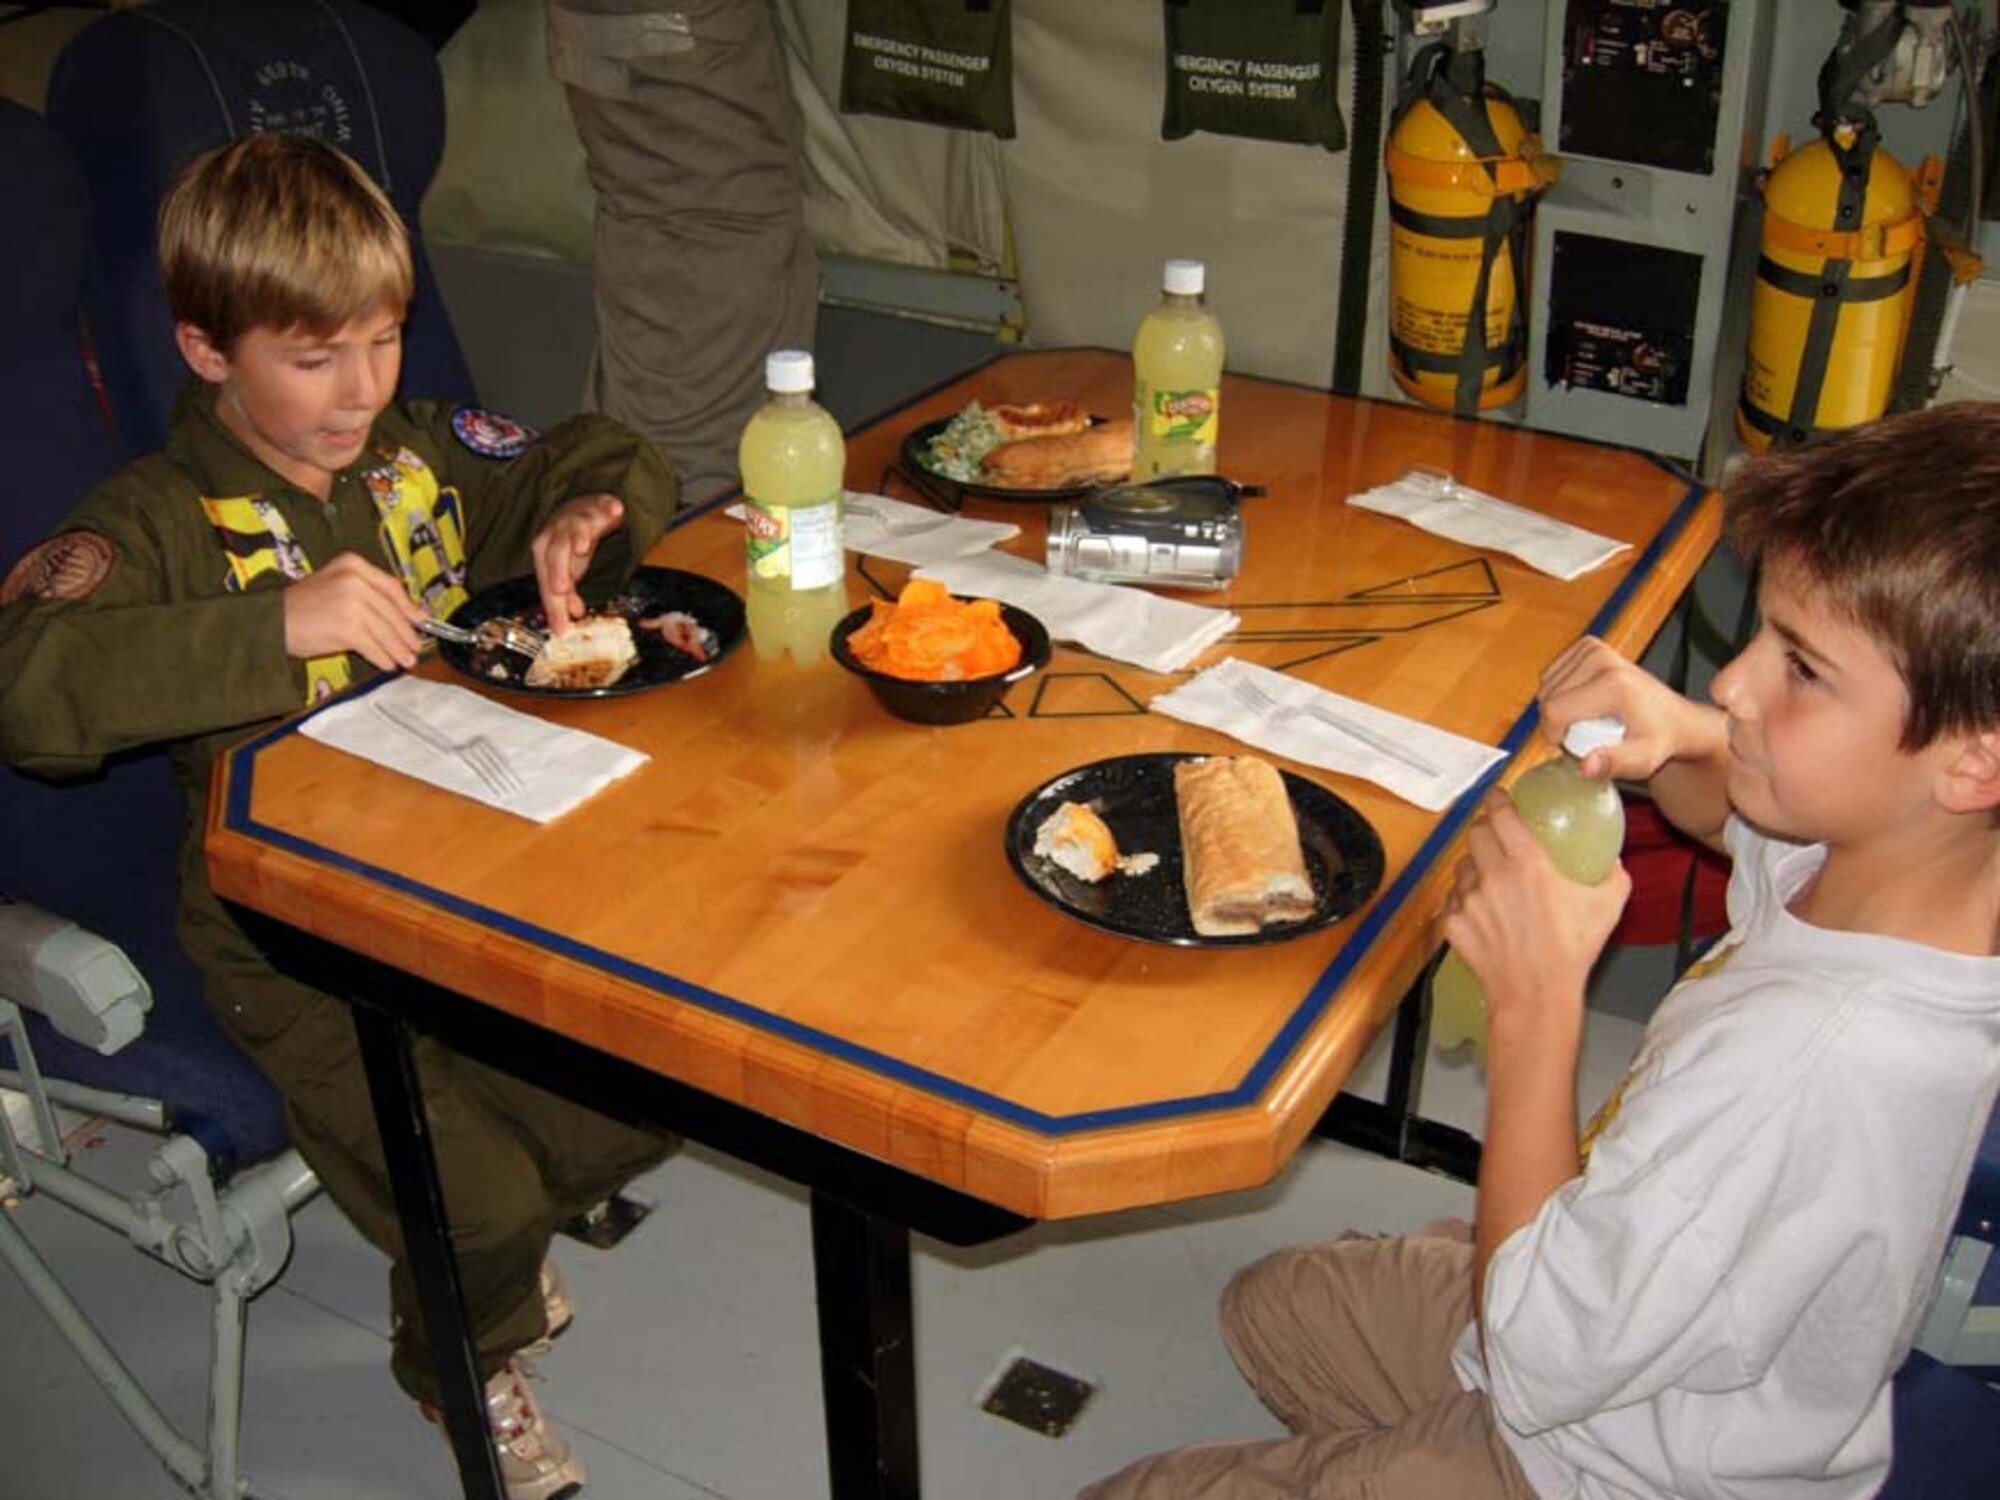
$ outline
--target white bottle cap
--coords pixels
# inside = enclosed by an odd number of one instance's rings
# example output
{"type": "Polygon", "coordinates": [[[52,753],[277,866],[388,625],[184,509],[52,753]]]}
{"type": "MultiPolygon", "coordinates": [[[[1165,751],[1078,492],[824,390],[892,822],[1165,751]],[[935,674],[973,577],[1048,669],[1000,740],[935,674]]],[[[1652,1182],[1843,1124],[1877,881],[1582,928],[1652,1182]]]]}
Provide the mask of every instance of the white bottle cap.
{"type": "Polygon", "coordinates": [[[1163,288],[1166,293],[1177,295],[1201,295],[1205,286],[1205,264],[1199,260],[1171,259],[1165,262],[1163,276],[1163,288]]]}
{"type": "Polygon", "coordinates": [[[1566,730],[1562,743],[1564,751],[1580,761],[1594,751],[1624,741],[1626,730],[1622,720],[1614,716],[1603,716],[1576,721],[1566,730]]]}
{"type": "Polygon", "coordinates": [[[811,352],[799,350],[780,350],[769,353],[766,362],[766,386],[772,392],[782,394],[812,392],[815,384],[814,356],[811,352]]]}

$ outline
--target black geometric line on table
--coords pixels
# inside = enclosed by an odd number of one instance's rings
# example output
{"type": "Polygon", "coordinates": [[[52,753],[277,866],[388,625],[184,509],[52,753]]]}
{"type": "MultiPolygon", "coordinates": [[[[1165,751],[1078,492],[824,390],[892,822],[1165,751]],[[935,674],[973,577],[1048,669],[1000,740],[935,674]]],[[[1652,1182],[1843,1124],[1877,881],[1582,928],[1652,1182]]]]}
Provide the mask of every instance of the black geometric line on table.
{"type": "Polygon", "coordinates": [[[1308,651],[1295,655],[1273,656],[1257,664],[1269,666],[1276,670],[1286,670],[1333,658],[1372,644],[1383,638],[1377,633],[1331,638],[1331,642],[1324,649],[1308,651]]]}
{"type": "Polygon", "coordinates": [[[1146,705],[1137,699],[1107,672],[1050,672],[1034,679],[1034,689],[1024,717],[1043,719],[1069,719],[1095,717],[1119,717],[1142,715],[1147,712],[1146,705]],[[1091,692],[1108,691],[1115,701],[1113,706],[1079,710],[1050,706],[1050,694],[1059,690],[1064,695],[1075,696],[1075,688],[1087,683],[1091,692]]]}
{"type": "Polygon", "coordinates": [[[1489,561],[1486,557],[1471,557],[1385,583],[1354,591],[1347,597],[1362,598],[1389,590],[1405,587],[1420,581],[1470,569],[1477,569],[1483,580],[1483,586],[1443,593],[1434,589],[1429,591],[1430,597],[1453,597],[1461,594],[1468,597],[1497,597],[1502,591],[1489,561]]]}
{"type": "Polygon", "coordinates": [[[1223,642],[1261,648],[1262,664],[1284,671],[1365,647],[1388,636],[1406,636],[1492,607],[1500,602],[1501,589],[1485,558],[1472,558],[1358,589],[1336,600],[1275,602],[1238,605],[1239,628],[1223,642]],[[1270,618],[1274,611],[1367,612],[1367,623],[1311,625],[1294,622],[1259,629],[1258,617],[1270,618]],[[1478,584],[1445,591],[1436,586],[1439,579],[1475,570],[1478,584]],[[1295,654],[1268,649],[1288,643],[1318,646],[1295,654]],[[1412,613],[1414,618],[1395,619],[1395,615],[1412,613]]]}
{"type": "MultiPolygon", "coordinates": [[[[1371,617],[1369,624],[1288,624],[1279,626],[1240,628],[1227,637],[1234,640],[1268,641],[1329,639],[1359,635],[1374,637],[1407,635],[1497,606],[1499,599],[1440,600],[1412,598],[1396,602],[1425,607],[1419,617],[1403,622],[1382,622],[1371,617]]],[[[1238,618],[1248,621],[1263,610],[1312,611],[1335,611],[1350,608],[1349,600],[1307,604],[1298,602],[1270,605],[1237,605],[1238,618]]],[[[1381,602],[1364,601],[1352,607],[1381,612],[1381,602]]]]}

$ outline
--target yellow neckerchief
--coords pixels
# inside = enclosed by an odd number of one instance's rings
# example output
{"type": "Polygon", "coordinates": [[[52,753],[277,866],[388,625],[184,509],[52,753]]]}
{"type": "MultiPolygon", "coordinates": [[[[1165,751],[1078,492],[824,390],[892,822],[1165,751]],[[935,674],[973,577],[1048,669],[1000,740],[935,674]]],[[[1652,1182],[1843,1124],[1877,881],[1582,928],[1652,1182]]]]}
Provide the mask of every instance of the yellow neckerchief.
{"type": "MultiPolygon", "coordinates": [[[[313,566],[277,507],[261,497],[218,498],[202,496],[200,502],[225,551],[231,570],[225,586],[231,593],[245,593],[254,580],[273,573],[291,582],[309,576],[313,566]]],[[[351,669],[344,653],[309,659],[306,663],[307,687],[306,702],[309,706],[351,685],[351,669]]]]}
{"type": "MultiPolygon", "coordinates": [[[[1625,1074],[1597,1111],[1580,1136],[1579,1147],[1579,1169],[1587,1167],[1594,1142],[1617,1116],[1627,1089],[1636,1075],[1637,1063],[1625,1074]]],[[[1726,965],[1737,945],[1734,941],[1718,946],[1689,965],[1675,987],[1717,972],[1726,965]]]]}
{"type": "MultiPolygon", "coordinates": [[[[424,604],[436,618],[448,618],[468,597],[463,507],[457,489],[439,486],[432,470],[411,450],[401,447],[386,455],[387,462],[361,475],[378,516],[378,537],[412,599],[424,604]]],[[[231,570],[225,586],[232,592],[244,592],[253,580],[274,573],[290,582],[308,576],[314,567],[277,507],[261,497],[203,498],[201,504],[224,549],[231,570]]],[[[353,677],[345,653],[307,660],[307,705],[312,705],[349,686],[353,677]]]]}
{"type": "Polygon", "coordinates": [[[378,536],[411,598],[425,605],[435,618],[447,619],[467,600],[467,555],[462,500],[456,488],[440,486],[434,473],[419,455],[404,446],[384,455],[387,462],[360,475],[378,515],[378,536]]]}

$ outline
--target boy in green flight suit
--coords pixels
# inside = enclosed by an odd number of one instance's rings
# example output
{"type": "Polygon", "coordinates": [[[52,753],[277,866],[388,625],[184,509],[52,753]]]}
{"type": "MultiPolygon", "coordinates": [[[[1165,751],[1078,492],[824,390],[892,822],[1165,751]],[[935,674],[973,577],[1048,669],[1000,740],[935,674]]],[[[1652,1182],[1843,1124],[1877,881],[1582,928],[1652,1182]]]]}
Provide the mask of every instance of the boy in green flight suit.
{"type": "MultiPolygon", "coordinates": [[[[627,570],[656,540],[680,500],[673,470],[648,442],[606,417],[578,416],[544,436],[471,406],[393,401],[413,272],[406,231],[387,199],[346,156],[307,137],[259,134],[189,162],[162,205],[159,254],[179,348],[195,375],[182,394],[163,451],[132,464],[88,495],[56,534],[15,563],[0,586],[0,754],[19,768],[57,775],[88,773],[113,751],[168,741],[189,805],[181,852],[179,928],[222,1025],[284,1093],[291,1136],[336,1203],[392,1261],[393,1373],[414,1397],[435,1401],[431,1367],[347,1004],[277,972],[246,925],[209,890],[201,846],[212,759],[225,744],[367,676],[416,664],[424,615],[446,616],[474,590],[533,569],[555,629],[582,615],[586,580],[627,570]]],[[[548,1335],[567,1301],[544,1258],[554,1226],[662,1159],[670,1144],[422,1041],[417,1052],[466,1297],[510,1497],[545,1500],[580,1488],[583,1468],[528,1395],[515,1355],[548,1335]]]]}

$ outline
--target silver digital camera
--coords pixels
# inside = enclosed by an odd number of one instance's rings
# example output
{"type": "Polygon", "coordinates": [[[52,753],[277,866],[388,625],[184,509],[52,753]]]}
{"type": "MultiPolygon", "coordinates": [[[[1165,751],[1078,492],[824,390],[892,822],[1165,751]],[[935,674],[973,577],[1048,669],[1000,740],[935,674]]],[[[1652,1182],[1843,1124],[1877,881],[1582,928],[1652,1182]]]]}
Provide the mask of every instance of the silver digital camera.
{"type": "Polygon", "coordinates": [[[1093,492],[1081,501],[1052,507],[1047,533],[1046,559],[1049,572],[1093,581],[1134,583],[1160,587],[1213,590],[1225,587],[1241,569],[1244,531],[1239,499],[1260,491],[1217,476],[1174,476],[1145,483],[1112,485],[1093,492]]]}

